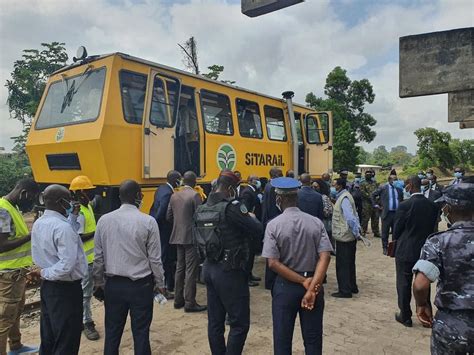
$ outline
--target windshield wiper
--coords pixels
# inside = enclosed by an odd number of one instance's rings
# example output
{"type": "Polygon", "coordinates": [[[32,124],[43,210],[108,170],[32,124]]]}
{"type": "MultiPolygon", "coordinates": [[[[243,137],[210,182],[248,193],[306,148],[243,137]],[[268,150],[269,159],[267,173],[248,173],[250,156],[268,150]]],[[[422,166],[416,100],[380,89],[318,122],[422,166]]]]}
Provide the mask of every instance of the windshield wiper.
{"type": "Polygon", "coordinates": [[[61,111],[59,112],[63,113],[65,109],[71,105],[74,96],[78,91],[81,86],[91,73],[92,65],[89,65],[79,77],[80,77],[84,76],[87,72],[87,74],[76,88],[75,85],[76,80],[74,79],[72,84],[70,88],[69,86],[69,82],[67,78],[65,78],[66,84],[66,93],[63,99],[63,102],[61,106],[61,111]]]}

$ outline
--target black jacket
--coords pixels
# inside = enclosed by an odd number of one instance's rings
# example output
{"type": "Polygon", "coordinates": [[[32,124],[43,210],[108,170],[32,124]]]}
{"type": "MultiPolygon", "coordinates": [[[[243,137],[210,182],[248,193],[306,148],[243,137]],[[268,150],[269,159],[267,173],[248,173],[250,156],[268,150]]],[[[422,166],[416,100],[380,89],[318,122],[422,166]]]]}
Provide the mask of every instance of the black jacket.
{"type": "Polygon", "coordinates": [[[298,192],[298,206],[300,210],[311,215],[320,219],[321,221],[324,217],[323,210],[323,202],[321,194],[316,191],[308,186],[303,186],[298,192]]]}
{"type": "MultiPolygon", "coordinates": [[[[377,190],[373,192],[372,197],[372,202],[374,206],[378,205],[382,207],[381,218],[385,219],[390,209],[389,203],[390,199],[389,191],[390,185],[387,183],[378,188],[377,190]]],[[[403,201],[403,190],[399,188],[395,187],[399,203],[403,201]]]]}
{"type": "Polygon", "coordinates": [[[397,241],[395,256],[398,260],[406,262],[415,262],[419,259],[421,250],[428,236],[433,233],[438,216],[438,209],[436,205],[419,193],[402,202],[397,210],[395,217],[395,221],[393,235],[393,239],[397,241]]]}
{"type": "Polygon", "coordinates": [[[261,220],[261,216],[262,212],[261,203],[257,193],[252,186],[246,186],[241,192],[240,200],[247,208],[249,212],[253,212],[256,216],[258,220],[261,220]]]}

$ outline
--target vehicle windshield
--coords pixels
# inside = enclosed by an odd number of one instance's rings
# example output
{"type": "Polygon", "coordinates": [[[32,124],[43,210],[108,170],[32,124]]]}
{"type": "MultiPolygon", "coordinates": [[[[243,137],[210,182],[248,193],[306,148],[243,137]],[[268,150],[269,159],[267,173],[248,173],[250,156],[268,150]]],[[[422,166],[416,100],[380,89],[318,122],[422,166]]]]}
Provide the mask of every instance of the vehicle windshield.
{"type": "Polygon", "coordinates": [[[105,79],[105,68],[101,68],[96,70],[87,70],[82,74],[72,77],[66,78],[62,81],[58,81],[50,85],[48,92],[36,124],[36,129],[41,129],[92,121],[96,120],[99,115],[105,79]]]}

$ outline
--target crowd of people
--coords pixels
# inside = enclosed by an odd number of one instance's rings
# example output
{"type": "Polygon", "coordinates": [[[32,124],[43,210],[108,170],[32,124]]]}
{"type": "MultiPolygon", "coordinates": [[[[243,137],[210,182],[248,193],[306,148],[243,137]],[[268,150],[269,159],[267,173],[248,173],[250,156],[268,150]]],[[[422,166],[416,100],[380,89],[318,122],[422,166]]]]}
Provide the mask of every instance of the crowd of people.
{"type": "Polygon", "coordinates": [[[88,340],[95,341],[101,336],[95,327],[91,307],[91,297],[104,301],[105,313],[104,354],[118,354],[124,327],[130,314],[135,354],[151,354],[149,332],[153,317],[153,302],[172,300],[175,309],[190,313],[208,311],[208,343],[212,354],[242,354],[250,325],[250,287],[258,286],[261,279],[253,273],[254,258],[259,254],[266,259],[265,286],[272,294],[273,346],[274,354],[291,354],[295,319],[299,316],[306,354],[321,354],[323,346],[324,285],[331,255],[335,255],[337,288],[331,297],[350,298],[359,292],[356,274],[356,249],[359,242],[369,246],[368,231],[370,219],[373,238],[381,238],[382,254],[395,258],[396,284],[399,310],[394,319],[406,327],[412,327],[411,295],[415,296],[417,317],[424,326],[433,328],[431,350],[433,354],[462,354],[474,351],[474,269],[471,264],[474,259],[474,178],[464,176],[463,168],[455,168],[455,179],[445,188],[440,187],[432,169],[401,181],[393,169],[385,184],[377,184],[374,170],[369,170],[349,181],[347,169],[342,169],[334,180],[328,172],[316,179],[305,173],[298,176],[275,167],[269,171],[269,180],[251,174],[244,183],[238,171],[223,170],[213,182],[208,196],[197,183],[195,172],[169,171],[166,183],[157,189],[149,215],[140,211],[144,197],[139,184],[132,180],[123,181],[119,189],[121,207],[96,219],[94,212],[95,187],[87,176],[77,176],[69,186],[49,185],[39,196],[46,210],[34,223],[30,234],[21,212],[28,212],[38,200],[39,186],[31,179],[20,180],[9,194],[0,199],[0,295],[2,299],[0,330],[0,354],[18,354],[38,351],[42,354],[78,354],[82,332],[88,340]],[[41,284],[40,347],[22,344],[19,323],[25,300],[26,283],[40,280],[41,284]],[[196,297],[196,282],[204,282],[207,292],[207,305],[197,304],[196,297]],[[434,318],[430,298],[430,284],[437,281],[438,286],[435,304],[438,310],[434,318]],[[437,232],[441,217],[448,223],[448,231],[437,232]],[[226,323],[230,327],[226,341],[224,336],[226,323]]]}

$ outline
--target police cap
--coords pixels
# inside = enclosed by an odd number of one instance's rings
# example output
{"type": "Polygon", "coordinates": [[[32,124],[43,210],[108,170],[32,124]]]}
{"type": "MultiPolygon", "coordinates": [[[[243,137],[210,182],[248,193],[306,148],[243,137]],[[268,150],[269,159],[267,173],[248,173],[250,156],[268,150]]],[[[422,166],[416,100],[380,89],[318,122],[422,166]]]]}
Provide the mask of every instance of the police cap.
{"type": "Polygon", "coordinates": [[[348,169],[344,168],[339,171],[339,175],[343,174],[344,175],[348,175],[348,169]]]}
{"type": "Polygon", "coordinates": [[[280,177],[271,180],[271,185],[275,188],[275,192],[278,194],[292,194],[297,193],[298,189],[301,187],[301,183],[297,180],[293,178],[284,177],[280,177]]]}
{"type": "Polygon", "coordinates": [[[435,201],[436,203],[445,202],[450,205],[457,207],[464,208],[474,208],[474,183],[461,182],[461,183],[455,185],[451,185],[447,187],[443,190],[443,194],[440,198],[435,201]]]}

